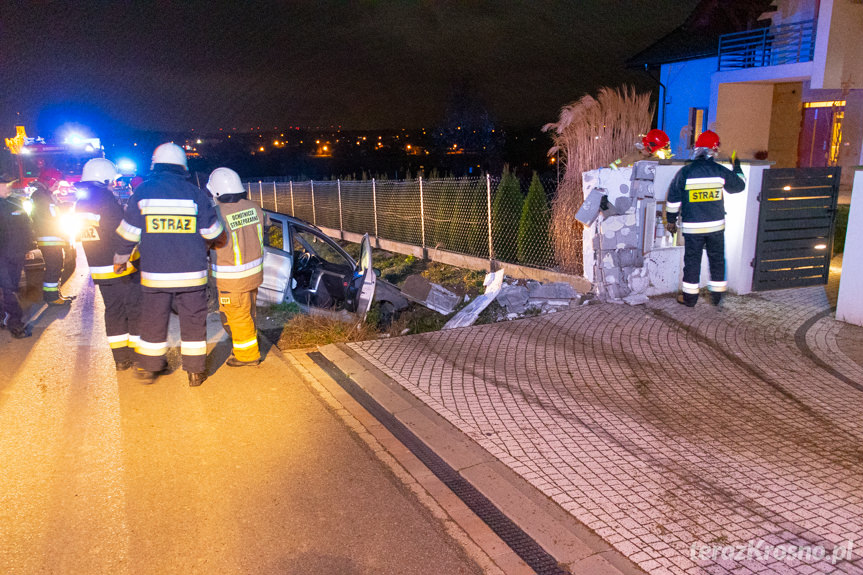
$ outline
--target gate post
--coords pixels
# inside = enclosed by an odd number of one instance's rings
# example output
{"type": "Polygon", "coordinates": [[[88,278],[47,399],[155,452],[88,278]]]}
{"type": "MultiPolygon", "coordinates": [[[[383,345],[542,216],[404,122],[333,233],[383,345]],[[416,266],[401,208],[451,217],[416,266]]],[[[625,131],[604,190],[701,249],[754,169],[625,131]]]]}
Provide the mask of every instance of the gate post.
{"type": "Polygon", "coordinates": [[[295,216],[294,200],[293,185],[292,179],[289,183],[290,192],[291,208],[291,216],[295,216]]]}
{"type": "Polygon", "coordinates": [[[278,213],[278,206],[277,189],[277,185],[275,181],[273,182],[274,194],[274,211],[278,213]]]}

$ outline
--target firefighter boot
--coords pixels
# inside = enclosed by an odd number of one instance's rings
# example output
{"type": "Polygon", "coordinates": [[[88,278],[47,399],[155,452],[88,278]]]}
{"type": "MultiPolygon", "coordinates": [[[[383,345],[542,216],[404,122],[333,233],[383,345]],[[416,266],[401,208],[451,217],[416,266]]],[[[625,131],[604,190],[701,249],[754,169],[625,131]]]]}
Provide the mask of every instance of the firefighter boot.
{"type": "Polygon", "coordinates": [[[136,378],[143,384],[146,385],[153,384],[160,372],[155,372],[136,367],[134,374],[136,378]]]}
{"type": "Polygon", "coordinates": [[[50,306],[63,306],[71,304],[71,299],[66,299],[59,295],[55,292],[51,293],[47,291],[44,299],[45,303],[50,306]]]}
{"type": "Polygon", "coordinates": [[[722,299],[723,293],[721,292],[710,292],[711,298],[711,303],[715,306],[721,306],[722,299]]]}
{"type": "Polygon", "coordinates": [[[226,362],[227,365],[231,367],[254,366],[258,366],[261,362],[260,358],[248,361],[243,361],[238,359],[234,356],[231,356],[226,362]]]}
{"type": "Polygon", "coordinates": [[[192,373],[194,372],[188,372],[188,379],[190,387],[196,387],[201,385],[207,378],[207,374],[204,372],[192,373]]]}
{"type": "Polygon", "coordinates": [[[695,307],[697,300],[697,294],[679,294],[676,299],[677,303],[685,305],[688,307],[695,307]]]}

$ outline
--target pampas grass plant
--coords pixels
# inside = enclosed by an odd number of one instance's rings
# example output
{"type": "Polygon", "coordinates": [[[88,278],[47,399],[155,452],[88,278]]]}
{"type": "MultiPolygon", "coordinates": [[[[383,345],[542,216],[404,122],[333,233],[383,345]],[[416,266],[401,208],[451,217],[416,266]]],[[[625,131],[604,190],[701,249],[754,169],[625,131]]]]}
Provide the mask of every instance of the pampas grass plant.
{"type": "Polygon", "coordinates": [[[642,135],[649,130],[654,112],[649,93],[637,94],[634,88],[625,86],[617,89],[601,88],[595,98],[588,95],[562,108],[558,122],[545,125],[542,131],[551,131],[554,145],[549,151],[550,156],[558,154],[564,167],[564,174],[552,206],[552,233],[556,255],[562,271],[582,274],[582,225],[573,217],[583,202],[582,173],[605,166],[632,151],[642,135]]]}

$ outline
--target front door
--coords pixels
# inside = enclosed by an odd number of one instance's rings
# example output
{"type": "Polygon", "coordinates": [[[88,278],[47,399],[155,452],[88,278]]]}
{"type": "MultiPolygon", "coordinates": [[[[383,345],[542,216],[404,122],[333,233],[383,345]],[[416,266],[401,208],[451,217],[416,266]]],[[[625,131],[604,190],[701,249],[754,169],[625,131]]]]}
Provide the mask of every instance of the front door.
{"type": "Polygon", "coordinates": [[[804,104],[803,120],[798,149],[798,167],[828,167],[837,165],[842,133],[842,122],[844,118],[844,102],[809,102],[804,104]]]}

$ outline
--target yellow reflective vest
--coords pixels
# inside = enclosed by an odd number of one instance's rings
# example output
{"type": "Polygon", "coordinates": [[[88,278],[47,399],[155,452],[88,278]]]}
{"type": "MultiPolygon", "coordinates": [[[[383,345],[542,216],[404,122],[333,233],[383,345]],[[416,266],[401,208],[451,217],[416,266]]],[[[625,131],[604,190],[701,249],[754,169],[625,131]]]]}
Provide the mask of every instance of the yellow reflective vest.
{"type": "Polygon", "coordinates": [[[268,218],[261,208],[247,199],[241,199],[230,203],[217,203],[217,212],[226,232],[227,244],[211,251],[211,275],[215,279],[217,290],[227,292],[241,292],[252,291],[261,285],[263,277],[264,234],[269,226],[268,218]]]}

